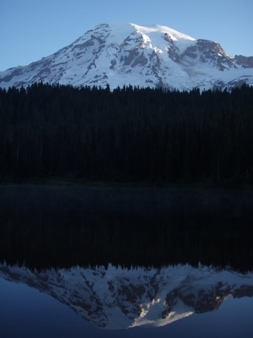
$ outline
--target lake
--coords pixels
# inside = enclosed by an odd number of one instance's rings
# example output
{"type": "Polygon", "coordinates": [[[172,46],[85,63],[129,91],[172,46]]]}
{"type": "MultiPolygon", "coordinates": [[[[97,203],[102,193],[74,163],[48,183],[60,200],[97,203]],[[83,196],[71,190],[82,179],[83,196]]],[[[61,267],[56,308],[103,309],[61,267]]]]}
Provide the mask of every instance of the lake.
{"type": "Polygon", "coordinates": [[[27,337],[31,336],[52,337],[101,337],[149,337],[153,336],[200,337],[206,336],[253,337],[253,245],[252,227],[253,221],[253,192],[249,190],[194,189],[186,188],[82,186],[76,185],[1,185],[0,192],[1,235],[0,240],[0,333],[1,337],[27,337]]]}

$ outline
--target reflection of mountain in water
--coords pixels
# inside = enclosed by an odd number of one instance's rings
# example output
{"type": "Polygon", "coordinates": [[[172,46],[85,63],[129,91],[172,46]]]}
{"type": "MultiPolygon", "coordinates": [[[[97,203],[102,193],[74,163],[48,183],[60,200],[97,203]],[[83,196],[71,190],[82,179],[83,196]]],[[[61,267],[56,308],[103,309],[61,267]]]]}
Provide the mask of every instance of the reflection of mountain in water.
{"type": "Polygon", "coordinates": [[[1,265],[0,270],[0,277],[19,283],[24,283],[54,297],[59,301],[67,305],[87,320],[99,327],[110,329],[119,329],[145,325],[162,326],[195,313],[202,313],[218,309],[224,300],[230,296],[236,298],[253,296],[253,273],[243,275],[230,270],[221,270],[200,266],[196,268],[186,265],[170,266],[158,269],[150,268],[123,269],[109,265],[107,269],[101,267],[94,269],[86,269],[79,267],[73,267],[69,269],[46,270],[42,272],[32,271],[24,267],[1,265]]]}

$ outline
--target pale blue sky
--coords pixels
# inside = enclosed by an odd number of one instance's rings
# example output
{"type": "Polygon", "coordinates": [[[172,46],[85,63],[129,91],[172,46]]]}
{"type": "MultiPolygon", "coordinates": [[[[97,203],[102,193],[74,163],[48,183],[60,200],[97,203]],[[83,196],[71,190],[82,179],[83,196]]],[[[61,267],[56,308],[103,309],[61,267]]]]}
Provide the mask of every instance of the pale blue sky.
{"type": "Polygon", "coordinates": [[[195,38],[203,38],[218,41],[229,55],[242,54],[248,56],[253,56],[253,0],[147,0],[23,0],[0,0],[0,71],[14,66],[25,65],[38,60],[55,52],[74,41],[88,30],[101,23],[114,21],[123,22],[130,22],[141,25],[158,24],[170,27],[195,38]]]}

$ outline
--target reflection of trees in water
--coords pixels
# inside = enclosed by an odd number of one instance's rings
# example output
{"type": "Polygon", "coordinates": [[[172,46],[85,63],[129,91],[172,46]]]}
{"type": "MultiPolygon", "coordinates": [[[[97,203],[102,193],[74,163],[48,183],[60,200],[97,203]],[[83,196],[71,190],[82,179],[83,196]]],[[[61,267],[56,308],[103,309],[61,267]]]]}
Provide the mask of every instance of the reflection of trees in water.
{"type": "Polygon", "coordinates": [[[50,266],[67,267],[74,265],[106,265],[110,262],[116,265],[119,264],[124,266],[149,265],[159,266],[168,264],[187,263],[195,265],[199,263],[225,266],[229,264],[235,268],[243,269],[252,269],[253,256],[252,239],[250,232],[251,225],[250,220],[246,220],[242,223],[240,219],[217,219],[217,217],[202,217],[166,212],[154,215],[132,214],[121,212],[104,212],[98,213],[80,209],[79,212],[66,210],[59,213],[55,210],[50,210],[46,213],[36,212],[23,213],[19,211],[19,217],[7,215],[2,221],[0,241],[0,258],[10,263],[18,262],[22,264],[24,260],[29,267],[45,268],[50,266]]]}

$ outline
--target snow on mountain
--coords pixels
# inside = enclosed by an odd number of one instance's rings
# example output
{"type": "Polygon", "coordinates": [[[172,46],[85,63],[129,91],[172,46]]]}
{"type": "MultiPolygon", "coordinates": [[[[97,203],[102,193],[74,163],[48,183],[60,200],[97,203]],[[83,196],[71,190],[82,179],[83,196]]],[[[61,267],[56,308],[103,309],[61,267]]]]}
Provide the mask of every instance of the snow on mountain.
{"type": "Polygon", "coordinates": [[[130,23],[106,23],[97,26],[93,29],[88,31],[74,42],[53,54],[27,66],[21,66],[9,69],[0,73],[0,87],[5,88],[12,86],[18,87],[31,85],[36,82],[44,82],[52,84],[68,84],[76,86],[98,86],[105,87],[109,85],[111,89],[130,85],[144,87],[164,87],[172,89],[187,90],[197,87],[201,89],[228,88],[246,83],[253,85],[253,58],[240,55],[231,58],[218,43],[209,40],[195,39],[165,26],[156,25],[150,26],[141,26],[130,23]]]}
{"type": "Polygon", "coordinates": [[[220,270],[209,267],[201,266],[194,268],[188,265],[169,266],[158,269],[152,268],[137,268],[128,270],[109,265],[107,270],[103,267],[85,269],[77,266],[70,269],[48,270],[40,272],[14,266],[0,265],[0,277],[13,282],[25,284],[53,297],[68,306],[85,319],[104,329],[124,329],[139,326],[163,326],[196,313],[202,313],[218,309],[224,300],[231,296],[235,298],[253,296],[253,273],[243,275],[230,270],[220,270]]]}

